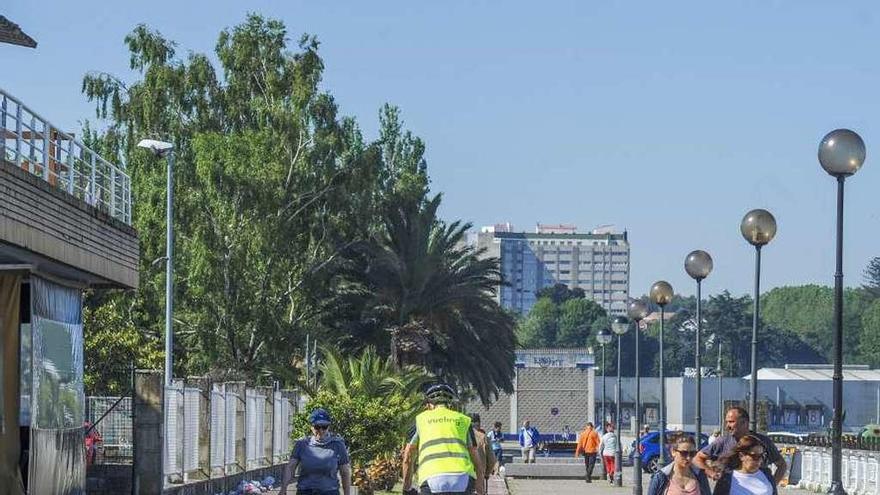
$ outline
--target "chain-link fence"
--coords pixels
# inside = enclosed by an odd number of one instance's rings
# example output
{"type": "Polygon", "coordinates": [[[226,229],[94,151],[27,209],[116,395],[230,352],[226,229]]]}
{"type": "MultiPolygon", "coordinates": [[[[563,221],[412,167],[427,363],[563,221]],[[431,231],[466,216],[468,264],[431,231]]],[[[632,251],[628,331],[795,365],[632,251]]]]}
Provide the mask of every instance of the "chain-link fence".
{"type": "Polygon", "coordinates": [[[86,412],[88,424],[95,425],[89,434],[96,440],[93,460],[95,464],[131,464],[133,454],[132,407],[131,397],[104,397],[92,396],[87,398],[87,407],[86,412]]]}

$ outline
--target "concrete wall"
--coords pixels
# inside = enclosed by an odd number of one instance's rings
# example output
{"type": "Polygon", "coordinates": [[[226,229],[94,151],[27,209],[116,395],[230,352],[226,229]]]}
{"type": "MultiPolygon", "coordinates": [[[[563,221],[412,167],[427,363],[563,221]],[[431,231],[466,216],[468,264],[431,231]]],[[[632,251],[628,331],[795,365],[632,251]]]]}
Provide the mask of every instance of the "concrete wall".
{"type": "Polygon", "coordinates": [[[594,392],[589,388],[593,378],[593,370],[586,367],[576,368],[518,368],[514,394],[503,394],[487,408],[476,400],[467,406],[468,412],[480,412],[483,427],[489,429],[495,421],[501,421],[505,432],[516,433],[524,421],[528,420],[543,433],[561,433],[566,426],[573,432],[579,431],[587,421],[593,420],[594,412],[591,404],[594,398],[594,392]]]}
{"type": "Polygon", "coordinates": [[[43,180],[0,159],[0,263],[36,264],[43,271],[62,277],[87,283],[93,286],[118,286],[136,289],[139,280],[138,269],[139,247],[136,232],[130,227],[63,191],[56,189],[43,180]]]}

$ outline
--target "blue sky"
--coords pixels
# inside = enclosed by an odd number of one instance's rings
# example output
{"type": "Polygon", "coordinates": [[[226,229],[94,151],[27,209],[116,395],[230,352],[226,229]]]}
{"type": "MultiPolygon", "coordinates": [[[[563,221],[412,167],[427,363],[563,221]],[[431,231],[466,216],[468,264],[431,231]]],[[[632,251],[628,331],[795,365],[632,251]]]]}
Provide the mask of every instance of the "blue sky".
{"type": "Polygon", "coordinates": [[[369,138],[376,135],[378,108],[386,101],[400,106],[408,127],[426,140],[433,189],[445,193],[443,215],[480,225],[506,221],[528,231],[537,223],[573,223],[586,230],[605,223],[628,229],[632,246],[632,293],[645,293],[653,281],[666,278],[680,293],[693,293],[693,284],[682,269],[685,254],[698,247],[712,253],[716,269],[704,285],[704,292],[749,293],[752,287],[753,249],[740,238],[738,224],[746,211],[760,206],[775,213],[780,227],[777,239],[764,250],[763,287],[810,283],[832,284],[835,182],[817,165],[816,152],[820,137],[834,128],[849,127],[860,133],[868,145],[867,165],[847,183],[845,276],[847,285],[858,285],[866,262],[879,252],[880,207],[875,193],[880,175],[880,163],[874,163],[874,144],[880,145],[880,130],[871,116],[878,116],[880,5],[875,2],[767,1],[719,2],[487,2],[351,2],[154,0],[150,2],[44,1],[6,0],[0,12],[19,24],[40,43],[36,51],[0,44],[0,85],[57,124],[74,130],[95,111],[79,92],[83,73],[97,69],[130,78],[123,38],[137,23],[146,23],[179,43],[179,51],[211,52],[220,29],[240,22],[248,10],[283,19],[294,41],[303,31],[318,36],[326,66],[323,86],[335,96],[343,113],[356,116],[369,138]]]}

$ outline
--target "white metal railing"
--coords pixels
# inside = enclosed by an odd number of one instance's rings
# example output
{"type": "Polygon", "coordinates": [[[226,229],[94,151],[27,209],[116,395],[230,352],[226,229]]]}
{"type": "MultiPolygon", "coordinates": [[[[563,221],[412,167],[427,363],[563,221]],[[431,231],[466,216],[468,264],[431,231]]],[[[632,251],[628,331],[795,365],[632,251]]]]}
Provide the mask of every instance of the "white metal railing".
{"type": "MultiPolygon", "coordinates": [[[[861,495],[880,495],[880,452],[857,450],[844,450],[841,462],[841,476],[845,491],[850,494],[861,495]]],[[[800,479],[797,486],[811,491],[826,492],[831,486],[831,449],[822,447],[804,447],[795,458],[795,463],[800,463],[800,479]]]]}
{"type": "Polygon", "coordinates": [[[165,458],[164,473],[169,483],[187,482],[197,472],[213,477],[230,475],[285,462],[289,457],[291,422],[296,411],[295,394],[276,389],[269,397],[262,389],[245,388],[243,398],[235,391],[241,388],[214,383],[209,394],[196,387],[184,387],[177,380],[172,386],[165,388],[165,458]],[[240,459],[236,447],[244,441],[245,457],[240,459]],[[207,445],[200,443],[200,432],[207,428],[207,445]],[[240,431],[237,420],[244,411],[244,431],[240,431]],[[200,465],[200,460],[206,457],[208,465],[200,465]],[[271,450],[271,457],[266,453],[271,450]]]}
{"type": "Polygon", "coordinates": [[[131,193],[131,180],[124,168],[107,161],[72,135],[62,131],[0,87],[0,158],[13,164],[17,167],[41,178],[52,186],[78,198],[127,224],[131,225],[132,198],[131,193]]]}

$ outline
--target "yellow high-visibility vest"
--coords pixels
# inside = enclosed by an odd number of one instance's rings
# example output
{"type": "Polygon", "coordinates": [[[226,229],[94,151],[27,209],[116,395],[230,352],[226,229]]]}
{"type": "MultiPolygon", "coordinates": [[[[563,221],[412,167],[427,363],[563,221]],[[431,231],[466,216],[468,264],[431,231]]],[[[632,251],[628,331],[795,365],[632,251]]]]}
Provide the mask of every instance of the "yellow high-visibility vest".
{"type": "Polygon", "coordinates": [[[418,436],[418,451],[419,459],[418,478],[420,483],[435,475],[442,474],[467,473],[470,477],[475,478],[475,469],[470,457],[467,447],[467,440],[471,426],[470,417],[439,405],[433,409],[422,412],[416,418],[416,425],[418,436]]]}

